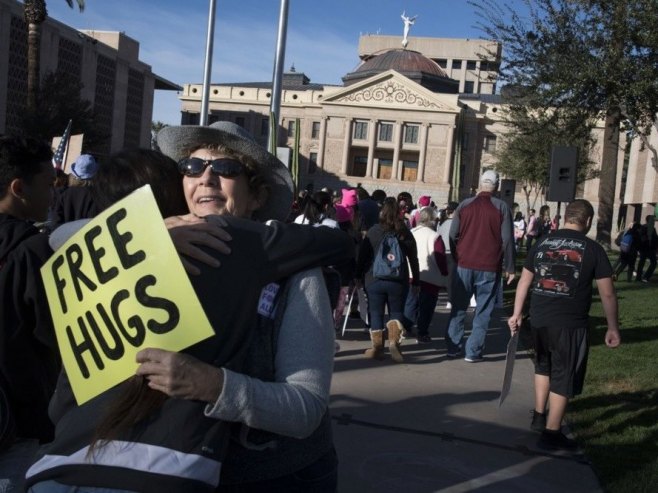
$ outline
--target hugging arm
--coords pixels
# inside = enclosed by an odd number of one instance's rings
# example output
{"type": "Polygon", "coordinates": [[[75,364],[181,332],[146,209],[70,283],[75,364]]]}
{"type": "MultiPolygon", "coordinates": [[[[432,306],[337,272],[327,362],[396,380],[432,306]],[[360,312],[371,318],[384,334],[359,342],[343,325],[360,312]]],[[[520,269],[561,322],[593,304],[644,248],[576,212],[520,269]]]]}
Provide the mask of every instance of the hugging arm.
{"type": "Polygon", "coordinates": [[[228,421],[244,423],[250,427],[297,438],[309,436],[317,427],[328,405],[334,354],[334,342],[333,320],[326,290],[321,272],[316,269],[296,275],[289,280],[290,286],[276,349],[274,382],[264,381],[224,369],[224,384],[218,400],[206,409],[206,415],[228,421]]]}
{"type": "Polygon", "coordinates": [[[207,364],[189,355],[156,349],[146,349],[138,352],[137,360],[140,365],[136,374],[146,376],[150,387],[173,397],[207,402],[206,416],[227,421],[244,423],[250,427],[297,438],[309,436],[319,424],[328,404],[333,365],[334,345],[333,319],[321,271],[316,269],[292,277],[276,348],[275,366],[275,381],[269,382],[207,364]]]}

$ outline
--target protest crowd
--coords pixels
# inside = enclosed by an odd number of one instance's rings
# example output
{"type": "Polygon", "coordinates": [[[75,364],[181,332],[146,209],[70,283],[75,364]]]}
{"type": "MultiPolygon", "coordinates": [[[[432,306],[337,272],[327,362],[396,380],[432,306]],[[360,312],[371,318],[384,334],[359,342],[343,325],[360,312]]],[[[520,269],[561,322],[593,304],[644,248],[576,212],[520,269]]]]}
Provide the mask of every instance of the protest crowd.
{"type": "Polygon", "coordinates": [[[209,126],[170,126],[157,133],[158,150],[128,150],[100,158],[83,153],[66,173],[48,145],[26,137],[0,136],[0,420],[0,487],[1,491],[60,492],[149,492],[164,491],[251,492],[338,491],[338,463],[328,405],[335,354],[341,350],[336,338],[349,317],[362,317],[370,340],[362,356],[375,366],[383,359],[405,364],[404,340],[414,339],[420,345],[435,343],[428,331],[442,292],[448,299],[449,319],[444,329],[445,356],[486,365],[486,337],[492,313],[505,285],[518,281],[513,312],[508,322],[512,337],[526,326],[535,346],[534,409],[528,424],[538,435],[538,446],[548,450],[574,450],[578,445],[561,431],[568,400],[582,391],[589,347],[587,320],[595,282],[604,307],[608,328],[604,342],[611,348],[620,344],[614,280],[627,268],[627,281],[647,282],[655,271],[658,240],[652,224],[633,224],[619,239],[621,255],[613,269],[603,248],[586,236],[595,213],[587,200],[573,200],[560,216],[544,206],[525,215],[496,196],[500,176],[491,169],[481,173],[478,192],[462,201],[437,204],[430,197],[345,186],[338,190],[308,188],[297,194],[288,168],[235,123],[219,121],[209,126]],[[519,278],[514,262],[521,252],[526,256],[519,278]],[[466,312],[473,308],[471,332],[466,336],[466,312]]]}

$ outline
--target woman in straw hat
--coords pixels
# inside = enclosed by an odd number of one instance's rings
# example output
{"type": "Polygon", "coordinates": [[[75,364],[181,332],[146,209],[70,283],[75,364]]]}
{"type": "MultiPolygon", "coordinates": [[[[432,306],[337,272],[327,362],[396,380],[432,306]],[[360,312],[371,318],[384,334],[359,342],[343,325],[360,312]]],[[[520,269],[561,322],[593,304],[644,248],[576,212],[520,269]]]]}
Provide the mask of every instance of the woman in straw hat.
{"type": "MultiPolygon", "coordinates": [[[[331,436],[331,426],[327,407],[333,366],[334,336],[332,316],[320,270],[297,273],[282,288],[285,301],[280,315],[271,308],[265,317],[276,317],[273,333],[252,343],[248,360],[242,373],[208,368],[203,379],[212,390],[213,400],[205,415],[236,423],[234,437],[222,466],[221,491],[292,491],[312,485],[313,491],[334,491],[336,486],[336,458],[331,436]]],[[[228,122],[217,122],[207,127],[167,127],[158,134],[158,144],[162,152],[178,162],[183,178],[183,187],[190,214],[181,220],[192,220],[212,214],[237,216],[262,221],[271,219],[286,220],[293,200],[293,185],[289,171],[281,162],[256,142],[251,135],[238,125],[228,122]]],[[[176,386],[198,384],[198,377],[192,382],[179,369],[178,353],[169,354],[169,364],[161,364],[163,353],[144,352],[138,372],[149,379],[151,387],[178,398],[176,386]]]]}
{"type": "MultiPolygon", "coordinates": [[[[312,238],[340,235],[340,246],[350,243],[343,233],[327,228],[274,224],[266,235],[257,221],[286,218],[292,198],[292,183],[286,168],[236,125],[219,122],[210,127],[169,127],[157,137],[161,150],[178,161],[178,169],[183,175],[183,190],[190,213],[176,217],[177,224],[194,224],[220,213],[228,224],[233,252],[221,266],[222,272],[206,269],[191,279],[216,332],[216,337],[180,354],[153,348],[140,351],[138,373],[155,393],[166,398],[160,412],[148,414],[150,420],[128,427],[129,450],[135,450],[134,463],[143,463],[161,448],[146,451],[134,444],[135,433],[160,433],[163,441],[176,444],[195,427],[208,430],[189,438],[198,440],[186,455],[178,445],[167,448],[169,459],[153,463],[164,469],[159,473],[146,467],[137,475],[117,470],[114,479],[121,477],[125,482],[99,485],[92,482],[80,483],[138,491],[309,491],[336,491],[336,459],[327,407],[334,349],[331,309],[319,269],[297,273],[281,284],[268,286],[259,299],[263,279],[274,279],[322,261],[333,263],[349,256],[347,249],[329,257],[312,238]],[[288,255],[278,263],[264,262],[282,248],[285,243],[288,255]],[[191,414],[186,419],[166,418],[165,410],[191,414]],[[187,469],[174,474],[172,470],[184,467],[189,459],[187,469]]],[[[116,443],[117,430],[106,419],[90,452],[92,457],[123,458],[124,467],[136,467],[124,454],[113,454],[107,443],[116,443]]],[[[31,473],[41,480],[38,461],[31,473]]],[[[130,413],[113,413],[122,420],[130,413]]]]}

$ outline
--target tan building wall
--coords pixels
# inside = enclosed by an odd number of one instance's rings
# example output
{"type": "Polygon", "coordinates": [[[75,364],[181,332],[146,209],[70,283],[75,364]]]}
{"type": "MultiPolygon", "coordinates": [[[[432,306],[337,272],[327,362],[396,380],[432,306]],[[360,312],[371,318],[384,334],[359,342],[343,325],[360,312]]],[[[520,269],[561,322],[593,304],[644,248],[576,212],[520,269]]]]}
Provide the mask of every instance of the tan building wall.
{"type": "MultiPolygon", "coordinates": [[[[449,200],[453,164],[456,121],[461,104],[457,95],[433,93],[393,71],[388,72],[348,87],[326,86],[321,90],[285,90],[282,99],[278,146],[293,147],[294,133],[288,134],[289,125],[300,119],[300,188],[312,181],[316,189],[325,186],[336,188],[361,184],[368,190],[382,189],[391,194],[408,191],[415,197],[425,194],[433,196],[438,204],[449,200]],[[409,125],[416,128],[415,142],[405,142],[405,130],[409,125]],[[390,125],[389,140],[380,139],[380,125],[390,125]],[[355,136],[357,124],[365,128],[363,135],[355,136]],[[312,153],[316,155],[315,165],[309,161],[312,153]]],[[[262,144],[266,144],[268,127],[266,122],[271,96],[269,89],[236,85],[212,85],[210,91],[210,120],[225,119],[244,125],[262,144]]],[[[493,123],[486,120],[486,112],[492,105],[468,101],[471,106],[468,126],[474,151],[468,158],[467,172],[462,195],[468,195],[478,182],[481,140],[493,123]]],[[[185,84],[181,94],[182,112],[198,116],[202,87],[195,84],[185,84]]],[[[183,123],[197,123],[192,120],[183,123]]]]}
{"type": "MultiPolygon", "coordinates": [[[[79,31],[49,17],[41,26],[41,76],[50,71],[63,70],[80,79],[83,84],[82,97],[90,101],[102,115],[100,125],[110,137],[105,146],[93,150],[100,153],[116,152],[127,146],[150,147],[154,88],[174,90],[178,87],[152,73],[151,67],[139,60],[139,43],[122,33],[101,31],[79,31]]],[[[0,133],[9,133],[17,130],[17,123],[25,109],[26,79],[27,62],[25,57],[27,29],[23,20],[23,4],[13,0],[0,0],[0,133]]]]}

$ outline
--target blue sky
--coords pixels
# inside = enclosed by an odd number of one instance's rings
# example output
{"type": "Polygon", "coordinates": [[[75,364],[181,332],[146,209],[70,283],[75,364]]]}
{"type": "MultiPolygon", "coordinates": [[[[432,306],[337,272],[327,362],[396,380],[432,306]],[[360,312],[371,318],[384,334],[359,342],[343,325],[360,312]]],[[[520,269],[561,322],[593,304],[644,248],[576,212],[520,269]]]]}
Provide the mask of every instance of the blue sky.
{"type": "MultiPolygon", "coordinates": [[[[303,72],[315,83],[341,84],[340,78],[358,65],[357,49],[360,34],[402,35],[401,11],[418,16],[409,36],[460,38],[479,38],[483,35],[476,26],[478,19],[466,0],[307,0],[290,0],[285,70],[293,64],[298,72],[303,72]]],[[[154,72],[179,85],[202,81],[209,0],[87,0],[84,13],[69,9],[64,0],[51,0],[47,3],[50,16],[75,28],[121,31],[140,42],[140,59],[151,66],[154,72]]],[[[212,82],[268,81],[272,78],[280,4],[280,0],[216,0],[217,7],[212,74],[212,82]]],[[[180,124],[180,104],[174,91],[156,91],[153,118],[169,124],[180,124]]],[[[505,0],[512,6],[521,6],[524,0],[505,0]]]]}

